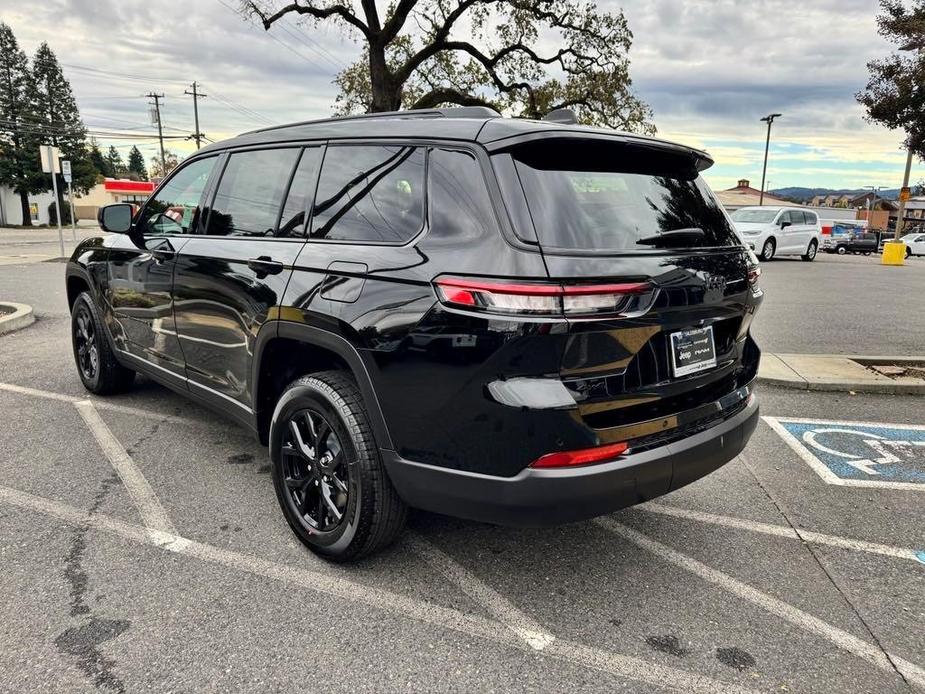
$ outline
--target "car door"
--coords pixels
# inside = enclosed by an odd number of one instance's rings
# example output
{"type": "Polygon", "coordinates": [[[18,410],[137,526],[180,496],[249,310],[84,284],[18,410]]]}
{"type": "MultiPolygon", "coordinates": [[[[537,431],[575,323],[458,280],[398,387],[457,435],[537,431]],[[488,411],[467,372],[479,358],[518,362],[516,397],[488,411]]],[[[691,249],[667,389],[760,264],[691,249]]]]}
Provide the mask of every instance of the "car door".
{"type": "Polygon", "coordinates": [[[808,248],[810,243],[814,238],[818,243],[820,242],[821,230],[819,226],[818,216],[815,213],[804,210],[802,212],[805,221],[802,251],[805,252],[808,248]]]}
{"type": "Polygon", "coordinates": [[[778,220],[779,231],[778,237],[777,254],[793,253],[795,247],[794,236],[800,233],[796,226],[802,223],[802,216],[791,210],[787,210],[782,213],[778,220]]]}
{"type": "Polygon", "coordinates": [[[251,378],[253,349],[258,333],[282,298],[295,260],[305,241],[307,202],[305,193],[286,199],[290,184],[312,194],[322,148],[293,146],[235,151],[223,157],[222,170],[204,214],[207,218],[202,234],[191,237],[177,257],[174,292],[177,331],[185,358],[190,390],[220,405],[231,405],[230,413],[246,419],[253,408],[251,378]]]}
{"type": "Polygon", "coordinates": [[[176,255],[188,240],[200,221],[202,198],[217,158],[213,156],[194,160],[178,168],[136,214],[132,233],[111,235],[106,242],[109,248],[108,274],[105,297],[110,308],[106,320],[116,348],[178,378],[185,378],[184,360],[176,333],[171,292],[176,255]]]}

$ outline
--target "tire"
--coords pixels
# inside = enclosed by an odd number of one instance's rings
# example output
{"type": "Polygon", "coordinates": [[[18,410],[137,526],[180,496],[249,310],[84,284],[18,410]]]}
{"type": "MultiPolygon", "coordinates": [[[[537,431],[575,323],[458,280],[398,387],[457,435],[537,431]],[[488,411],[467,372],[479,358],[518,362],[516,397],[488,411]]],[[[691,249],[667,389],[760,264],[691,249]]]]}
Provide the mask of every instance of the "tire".
{"type": "Polygon", "coordinates": [[[870,250],[862,253],[864,254],[862,255],[866,256],[870,256],[871,254],[870,250]]]}
{"type": "Polygon", "coordinates": [[[774,257],[776,250],[776,242],[773,238],[769,238],[764,244],[760,256],[760,260],[767,262],[770,262],[774,257]]]}
{"type": "Polygon", "coordinates": [[[135,372],[121,365],[117,360],[108,340],[96,306],[91,295],[87,292],[82,292],[75,301],[71,310],[71,328],[72,348],[78,373],[85,388],[92,393],[100,395],[113,394],[126,391],[134,384],[135,372]]]}
{"type": "Polygon", "coordinates": [[[297,537],[312,551],[334,562],[349,562],[373,553],[388,545],[400,534],[408,509],[393,487],[384,468],[359,389],[351,376],[342,371],[325,371],[297,379],[288,386],[277,403],[270,426],[270,451],[273,483],[282,512],[297,537]]]}
{"type": "Polygon", "coordinates": [[[908,246],[906,246],[905,252],[905,256],[906,258],[910,258],[912,255],[911,248],[908,246]]]}
{"type": "Polygon", "coordinates": [[[818,245],[816,241],[812,240],[808,246],[807,253],[801,256],[801,259],[806,262],[813,262],[817,254],[818,249],[818,245]]]}
{"type": "Polygon", "coordinates": [[[836,249],[836,253],[839,255],[844,255],[846,254],[848,249],[844,246],[838,246],[836,249]]]}

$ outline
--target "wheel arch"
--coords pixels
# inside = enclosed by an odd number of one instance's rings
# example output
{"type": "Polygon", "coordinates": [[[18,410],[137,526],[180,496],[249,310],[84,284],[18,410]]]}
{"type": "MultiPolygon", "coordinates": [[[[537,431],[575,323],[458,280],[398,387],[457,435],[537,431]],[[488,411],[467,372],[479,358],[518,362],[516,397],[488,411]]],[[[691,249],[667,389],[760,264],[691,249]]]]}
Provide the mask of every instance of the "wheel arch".
{"type": "Polygon", "coordinates": [[[77,269],[70,269],[67,274],[66,279],[66,291],[69,310],[71,309],[78,296],[85,291],[93,295],[95,291],[91,280],[89,274],[77,269]]]}
{"type": "Polygon", "coordinates": [[[270,423],[277,400],[287,385],[300,376],[331,369],[341,369],[351,373],[360,390],[379,448],[391,450],[393,445],[367,364],[354,346],[341,336],[318,327],[286,321],[270,321],[262,326],[255,343],[252,370],[252,387],[256,432],[261,442],[267,444],[270,423]]]}

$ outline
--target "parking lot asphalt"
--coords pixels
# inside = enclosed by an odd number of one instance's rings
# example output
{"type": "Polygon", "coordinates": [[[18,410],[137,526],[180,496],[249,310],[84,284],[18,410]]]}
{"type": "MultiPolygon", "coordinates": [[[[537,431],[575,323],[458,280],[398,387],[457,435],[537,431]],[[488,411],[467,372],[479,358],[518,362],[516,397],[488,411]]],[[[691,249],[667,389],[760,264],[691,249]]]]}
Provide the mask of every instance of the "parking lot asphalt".
{"type": "MultiPolygon", "coordinates": [[[[504,528],[416,512],[399,544],[354,566],[336,567],[316,558],[295,540],[277,509],[264,449],[238,427],[148,381],[122,397],[87,398],[72,363],[61,264],[37,264],[0,270],[0,297],[34,304],[39,320],[33,327],[0,338],[0,595],[0,691],[563,691],[632,691],[888,692],[925,691],[925,586],[923,489],[829,485],[766,421],[761,423],[744,454],[714,474],[665,498],[594,521],[542,530],[504,528]]],[[[910,424],[925,422],[922,398],[808,393],[764,388],[760,393],[764,416],[910,424]]],[[[763,279],[789,270],[781,261],[763,279]]]]}
{"type": "Polygon", "coordinates": [[[879,255],[850,255],[842,256],[819,253],[814,263],[804,263],[797,257],[780,258],[762,264],[761,286],[765,289],[766,298],[755,320],[753,332],[763,351],[786,353],[920,356],[925,352],[925,307],[922,300],[922,290],[925,285],[925,257],[909,258],[903,266],[883,266],[879,255]]]}

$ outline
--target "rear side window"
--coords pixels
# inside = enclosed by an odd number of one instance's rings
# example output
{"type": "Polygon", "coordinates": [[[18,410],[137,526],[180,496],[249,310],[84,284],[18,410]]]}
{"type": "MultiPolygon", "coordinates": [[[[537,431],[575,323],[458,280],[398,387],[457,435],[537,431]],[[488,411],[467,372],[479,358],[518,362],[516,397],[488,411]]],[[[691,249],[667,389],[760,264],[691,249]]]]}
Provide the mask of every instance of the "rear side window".
{"type": "Polygon", "coordinates": [[[304,236],[308,214],[315,190],[322,151],[320,147],[310,147],[303,150],[296,170],[293,176],[280,220],[277,236],[284,237],[299,237],[304,236]]]}
{"type": "Polygon", "coordinates": [[[816,214],[811,212],[804,212],[804,216],[806,220],[806,224],[813,225],[817,223],[818,219],[816,214]]]}
{"type": "Polygon", "coordinates": [[[665,232],[695,228],[704,231],[704,238],[691,244],[702,247],[741,245],[723,210],[695,168],[693,156],[683,153],[618,142],[595,140],[560,139],[527,145],[511,151],[540,245],[547,250],[614,252],[645,250],[652,247],[639,241],[665,232]]]}
{"type": "Polygon", "coordinates": [[[207,234],[221,236],[225,235],[274,236],[280,207],[294,165],[300,151],[295,148],[282,149],[246,151],[231,154],[226,165],[216,192],[209,217],[207,234]]]}
{"type": "Polygon", "coordinates": [[[401,244],[410,240],[422,230],[424,215],[424,153],[422,149],[409,146],[341,146],[328,146],[323,161],[313,213],[311,238],[318,239],[401,244]]]}
{"type": "Polygon", "coordinates": [[[439,149],[430,151],[428,166],[429,225],[428,240],[451,238],[454,242],[467,239],[475,239],[487,233],[497,231],[497,224],[482,171],[473,155],[467,152],[439,149]]]}

